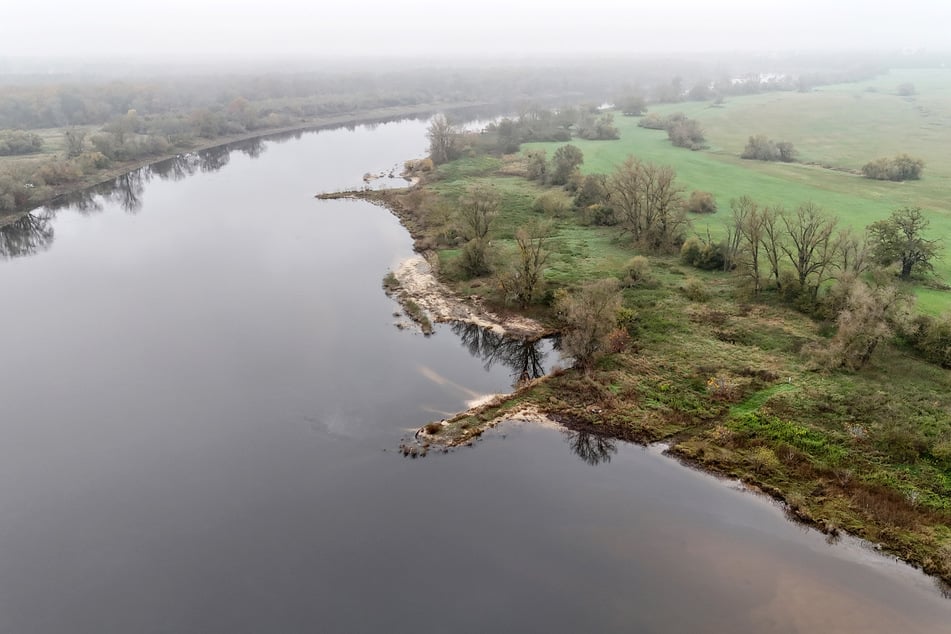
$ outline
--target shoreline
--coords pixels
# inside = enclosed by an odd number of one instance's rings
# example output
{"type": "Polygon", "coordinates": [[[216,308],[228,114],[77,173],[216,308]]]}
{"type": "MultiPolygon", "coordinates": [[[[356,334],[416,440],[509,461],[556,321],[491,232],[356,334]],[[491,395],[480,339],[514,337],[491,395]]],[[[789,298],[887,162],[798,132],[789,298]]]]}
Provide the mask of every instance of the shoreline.
{"type": "Polygon", "coordinates": [[[373,109],[329,117],[314,117],[290,126],[257,130],[241,134],[224,136],[198,143],[193,146],[164,154],[120,163],[67,185],[52,187],[51,195],[40,200],[32,201],[28,208],[7,212],[0,212],[0,228],[13,223],[32,212],[69,195],[108,183],[125,174],[185,154],[204,151],[246,141],[295,132],[312,132],[351,125],[360,125],[389,120],[430,114],[442,111],[448,112],[476,108],[490,107],[494,104],[483,102],[442,104],[421,104],[417,106],[373,109]]]}

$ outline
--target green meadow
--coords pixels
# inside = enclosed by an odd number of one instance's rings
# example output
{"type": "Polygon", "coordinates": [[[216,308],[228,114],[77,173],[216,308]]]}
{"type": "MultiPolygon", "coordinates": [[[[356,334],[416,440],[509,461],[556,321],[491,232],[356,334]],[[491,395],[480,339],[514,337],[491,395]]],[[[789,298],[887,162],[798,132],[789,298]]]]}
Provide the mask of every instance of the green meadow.
{"type": "MultiPolygon", "coordinates": [[[[631,153],[642,160],[673,166],[685,191],[704,190],[713,193],[720,209],[716,215],[694,218],[694,232],[721,235],[729,215],[730,200],[747,194],[761,203],[793,208],[804,202],[814,202],[839,218],[841,223],[860,230],[901,206],[920,206],[929,213],[931,238],[951,237],[951,102],[951,70],[894,71],[869,81],[822,87],[809,92],[780,92],[729,98],[717,106],[707,101],[652,106],[650,110],[660,113],[682,112],[700,121],[706,133],[708,148],[697,152],[671,146],[664,131],[637,127],[638,117],[615,116],[621,139],[614,141],[571,141],[584,151],[585,160],[583,172],[610,172],[631,153]],[[869,180],[853,173],[869,160],[904,152],[926,161],[922,180],[898,183],[869,180]],[[739,159],[739,154],[753,133],[792,142],[798,152],[798,163],[774,163],[739,159]],[[898,96],[897,85],[907,82],[914,84],[918,93],[910,97],[898,96]]],[[[951,308],[951,293],[921,286],[917,290],[920,311],[939,314],[951,308]]],[[[936,272],[945,282],[951,282],[951,255],[936,263],[936,272]]],[[[550,156],[559,143],[539,143],[522,147],[547,149],[550,156]]]]}

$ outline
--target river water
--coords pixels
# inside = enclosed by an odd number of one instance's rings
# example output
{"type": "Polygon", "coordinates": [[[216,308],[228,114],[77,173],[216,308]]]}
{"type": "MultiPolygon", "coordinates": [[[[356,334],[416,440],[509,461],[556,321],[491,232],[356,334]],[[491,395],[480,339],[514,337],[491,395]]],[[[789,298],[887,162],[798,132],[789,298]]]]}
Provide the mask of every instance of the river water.
{"type": "Polygon", "coordinates": [[[829,545],[819,533],[788,522],[774,504],[646,449],[525,425],[501,426],[473,447],[410,461],[395,449],[408,430],[461,408],[480,395],[507,390],[526,364],[544,366],[557,361],[548,344],[527,353],[469,331],[440,327],[432,338],[395,327],[397,305],[380,290],[383,274],[412,252],[410,238],[388,211],[357,201],[315,201],[314,193],[360,184],[363,173],[384,171],[425,150],[425,122],[408,121],[255,141],[162,163],[52,209],[40,210],[0,233],[0,332],[4,333],[0,374],[0,632],[12,634],[402,632],[949,632],[951,608],[930,579],[851,540],[829,545]]]}

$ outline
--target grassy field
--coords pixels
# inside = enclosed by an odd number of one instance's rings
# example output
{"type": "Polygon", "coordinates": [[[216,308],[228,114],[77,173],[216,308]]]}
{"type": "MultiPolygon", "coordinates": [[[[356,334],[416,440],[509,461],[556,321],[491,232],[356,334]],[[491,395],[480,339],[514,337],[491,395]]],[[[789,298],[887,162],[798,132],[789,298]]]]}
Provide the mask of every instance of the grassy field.
{"type": "MultiPolygon", "coordinates": [[[[794,207],[811,200],[840,218],[843,224],[861,229],[900,206],[920,206],[929,213],[931,238],[951,236],[951,139],[951,70],[894,72],[866,82],[829,86],[806,93],[786,92],[731,98],[718,107],[708,103],[667,104],[650,108],[661,113],[682,112],[702,122],[710,148],[696,153],[670,145],[665,132],[637,127],[637,118],[616,116],[621,138],[616,141],[571,141],[585,152],[584,173],[609,172],[630,153],[644,160],[673,166],[687,192],[696,189],[713,192],[721,210],[710,218],[695,218],[695,232],[721,235],[732,199],[746,194],[763,203],[794,207]],[[926,160],[924,176],[920,181],[897,183],[874,181],[823,166],[856,170],[869,160],[904,152],[926,160]],[[787,164],[743,160],[738,157],[751,134],[764,134],[773,139],[793,142],[803,163],[787,164]],[[898,97],[895,87],[902,82],[913,82],[919,93],[912,97],[898,97]]],[[[951,307],[951,293],[921,287],[917,292],[921,311],[940,314],[951,307]]],[[[951,255],[936,263],[937,275],[951,283],[951,255]]],[[[548,143],[523,147],[547,149],[550,155],[558,144],[548,143]]]]}

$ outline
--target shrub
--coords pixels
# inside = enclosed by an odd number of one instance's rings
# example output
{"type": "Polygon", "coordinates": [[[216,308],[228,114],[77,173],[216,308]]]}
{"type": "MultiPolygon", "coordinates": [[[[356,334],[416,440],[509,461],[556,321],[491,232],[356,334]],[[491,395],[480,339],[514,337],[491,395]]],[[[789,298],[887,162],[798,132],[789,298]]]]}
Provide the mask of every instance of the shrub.
{"type": "Polygon", "coordinates": [[[874,436],[874,441],[879,450],[897,462],[906,463],[913,463],[928,450],[928,441],[920,429],[909,423],[894,423],[878,431],[874,436]]]}
{"type": "Polygon", "coordinates": [[[467,242],[463,247],[457,260],[457,265],[462,276],[466,279],[488,275],[491,271],[488,254],[488,244],[482,239],[476,238],[467,242]]]}
{"type": "Polygon", "coordinates": [[[668,136],[672,144],[678,147],[682,147],[694,150],[704,149],[705,145],[705,139],[704,132],[696,120],[685,118],[670,119],[667,128],[668,136]]]}
{"type": "Polygon", "coordinates": [[[714,197],[712,193],[698,190],[694,190],[691,194],[686,204],[686,208],[688,212],[699,214],[711,214],[717,212],[717,205],[714,197]]]}
{"type": "Polygon", "coordinates": [[[651,279],[651,265],[649,259],[644,256],[635,256],[626,263],[623,270],[622,283],[628,287],[649,283],[651,279]]]}
{"type": "Polygon", "coordinates": [[[43,143],[43,139],[35,133],[21,130],[5,130],[0,132],[0,155],[14,155],[29,154],[38,152],[42,149],[43,143]]]}
{"type": "Polygon", "coordinates": [[[638,126],[649,129],[665,130],[667,127],[667,118],[655,112],[649,113],[638,121],[638,126]]]}
{"type": "Polygon", "coordinates": [[[879,180],[902,181],[920,179],[924,165],[924,161],[905,154],[900,154],[891,159],[880,158],[865,164],[862,169],[863,175],[867,178],[879,180]]]}
{"type": "Polygon", "coordinates": [[[766,447],[757,447],[749,453],[747,457],[750,464],[754,471],[758,473],[774,471],[778,469],[782,465],[774,452],[770,449],[766,447]]]}
{"type": "Polygon", "coordinates": [[[908,342],[917,353],[928,361],[946,368],[951,368],[951,315],[945,315],[938,319],[924,315],[915,318],[908,329],[903,334],[908,342]]]}
{"type": "Polygon", "coordinates": [[[790,162],[794,160],[796,153],[792,143],[784,141],[774,142],[764,135],[749,136],[748,143],[741,154],[741,158],[766,161],[777,161],[790,162]]]}
{"type": "Polygon", "coordinates": [[[533,211],[541,213],[554,217],[563,217],[567,212],[569,207],[564,197],[555,192],[545,192],[536,198],[533,204],[533,211]]]}
{"type": "Polygon", "coordinates": [[[618,328],[622,328],[626,330],[630,333],[635,333],[637,326],[637,321],[638,317],[637,312],[633,309],[625,307],[621,307],[616,314],[616,323],[618,328]]]}
{"type": "Polygon", "coordinates": [[[930,452],[933,457],[945,468],[951,468],[951,440],[946,439],[938,442],[933,446],[930,452]]]}
{"type": "Polygon", "coordinates": [[[696,236],[692,236],[685,241],[681,248],[680,255],[682,263],[704,270],[717,270],[723,268],[725,261],[722,244],[700,238],[696,236]]]}
{"type": "Polygon", "coordinates": [[[574,202],[575,208],[582,209],[595,205],[603,205],[608,201],[609,193],[607,186],[607,179],[606,175],[597,173],[584,176],[579,185],[575,190],[574,202]]]}
{"type": "Polygon", "coordinates": [[[621,328],[617,328],[609,333],[607,337],[607,347],[609,351],[616,354],[625,351],[630,345],[631,337],[627,329],[621,328]]]}
{"type": "Polygon", "coordinates": [[[603,279],[584,285],[574,296],[561,291],[555,303],[556,312],[565,324],[566,328],[562,335],[562,349],[574,358],[579,367],[587,369],[611,346],[609,335],[616,332],[615,317],[621,308],[621,299],[616,279],[603,279]]]}
{"type": "Polygon", "coordinates": [[[618,225],[619,221],[613,207],[603,204],[596,204],[588,207],[585,211],[585,218],[588,223],[598,226],[613,226],[618,225]]]}
{"type": "Polygon", "coordinates": [[[706,284],[700,279],[691,277],[687,279],[681,289],[685,296],[692,301],[697,302],[706,302],[709,298],[709,294],[706,287],[706,284]]]}

